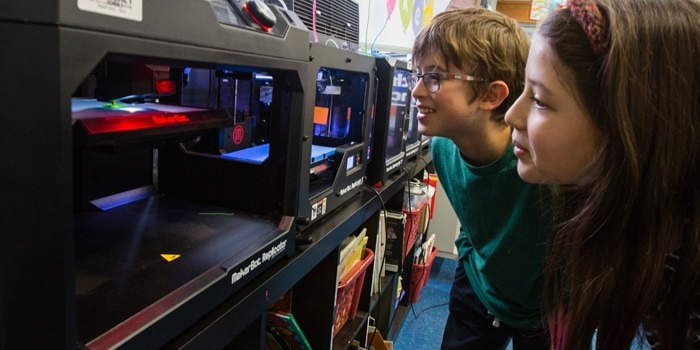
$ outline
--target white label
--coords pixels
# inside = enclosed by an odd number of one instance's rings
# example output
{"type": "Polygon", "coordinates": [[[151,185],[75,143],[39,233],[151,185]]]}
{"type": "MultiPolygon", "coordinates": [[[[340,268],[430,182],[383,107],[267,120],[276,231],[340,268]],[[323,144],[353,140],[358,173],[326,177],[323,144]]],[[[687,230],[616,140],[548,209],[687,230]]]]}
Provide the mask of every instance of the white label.
{"type": "Polygon", "coordinates": [[[405,157],[408,158],[409,158],[414,155],[418,153],[418,147],[416,147],[411,150],[407,151],[405,157]]]}
{"type": "Polygon", "coordinates": [[[344,188],[339,190],[339,195],[341,196],[345,195],[345,194],[363,184],[364,178],[362,178],[355,181],[349,185],[344,188]]]}
{"type": "Polygon", "coordinates": [[[402,159],[386,168],[385,172],[389,173],[398,168],[402,165],[403,161],[403,159],[402,159]]]}
{"type": "Polygon", "coordinates": [[[287,240],[282,240],[274,246],[270,247],[267,251],[263,252],[262,255],[252,259],[247,266],[242,267],[236,272],[231,275],[231,283],[232,285],[259,267],[263,263],[271,260],[285,251],[287,240]]]}
{"type": "Polygon", "coordinates": [[[80,10],[97,13],[105,15],[127,19],[135,21],[142,21],[142,15],[143,9],[142,0],[78,0],[78,7],[80,10]]]}
{"type": "Polygon", "coordinates": [[[318,201],[312,205],[311,214],[311,219],[312,221],[326,213],[327,201],[327,197],[322,198],[324,199],[318,201]]]}

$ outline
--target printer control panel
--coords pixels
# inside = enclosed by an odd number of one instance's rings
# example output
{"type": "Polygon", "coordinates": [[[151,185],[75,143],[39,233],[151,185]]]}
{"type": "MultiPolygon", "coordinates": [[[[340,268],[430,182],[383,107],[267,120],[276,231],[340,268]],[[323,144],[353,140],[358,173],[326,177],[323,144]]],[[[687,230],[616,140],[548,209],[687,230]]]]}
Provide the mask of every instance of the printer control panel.
{"type": "Polygon", "coordinates": [[[287,29],[286,25],[287,21],[283,21],[284,25],[279,24],[276,12],[283,16],[286,15],[291,25],[303,26],[303,23],[297,23],[284,12],[284,10],[274,11],[271,6],[266,3],[262,0],[208,0],[219,22],[225,24],[252,30],[263,33],[268,33],[277,36],[282,37],[287,29]]]}

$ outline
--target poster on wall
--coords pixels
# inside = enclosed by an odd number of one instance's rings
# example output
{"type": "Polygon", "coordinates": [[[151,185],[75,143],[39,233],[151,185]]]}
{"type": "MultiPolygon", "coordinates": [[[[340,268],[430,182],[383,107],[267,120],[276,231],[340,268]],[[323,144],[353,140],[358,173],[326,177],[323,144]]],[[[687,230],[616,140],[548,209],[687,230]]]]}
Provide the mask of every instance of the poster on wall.
{"type": "Polygon", "coordinates": [[[530,10],[530,20],[537,21],[541,20],[548,14],[562,4],[565,0],[532,0],[530,10]]]}
{"type": "Polygon", "coordinates": [[[436,14],[445,11],[450,3],[454,2],[453,6],[457,6],[461,3],[470,0],[368,0],[360,2],[360,49],[364,52],[388,52],[402,54],[410,53],[415,37],[430,21],[436,14]]]}

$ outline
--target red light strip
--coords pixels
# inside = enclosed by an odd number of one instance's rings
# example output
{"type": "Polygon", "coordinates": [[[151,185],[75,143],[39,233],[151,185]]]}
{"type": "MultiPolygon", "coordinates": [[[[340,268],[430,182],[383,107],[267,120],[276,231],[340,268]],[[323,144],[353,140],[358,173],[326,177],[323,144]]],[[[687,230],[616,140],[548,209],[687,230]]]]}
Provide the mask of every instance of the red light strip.
{"type": "Polygon", "coordinates": [[[191,122],[190,118],[183,114],[178,114],[163,113],[159,114],[154,114],[122,117],[117,116],[83,119],[81,121],[90,134],[97,134],[115,132],[120,132],[159,127],[174,124],[185,124],[191,122]]]}

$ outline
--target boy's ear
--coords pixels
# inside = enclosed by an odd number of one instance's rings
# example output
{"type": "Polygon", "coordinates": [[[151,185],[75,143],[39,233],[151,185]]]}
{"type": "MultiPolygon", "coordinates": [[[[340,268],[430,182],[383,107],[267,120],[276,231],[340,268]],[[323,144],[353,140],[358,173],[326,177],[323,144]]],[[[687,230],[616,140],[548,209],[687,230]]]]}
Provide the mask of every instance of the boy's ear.
{"type": "Polygon", "coordinates": [[[509,94],[509,89],[506,83],[500,80],[499,80],[488,83],[489,86],[486,92],[480,101],[480,107],[485,110],[493,110],[500,106],[509,94]]]}

